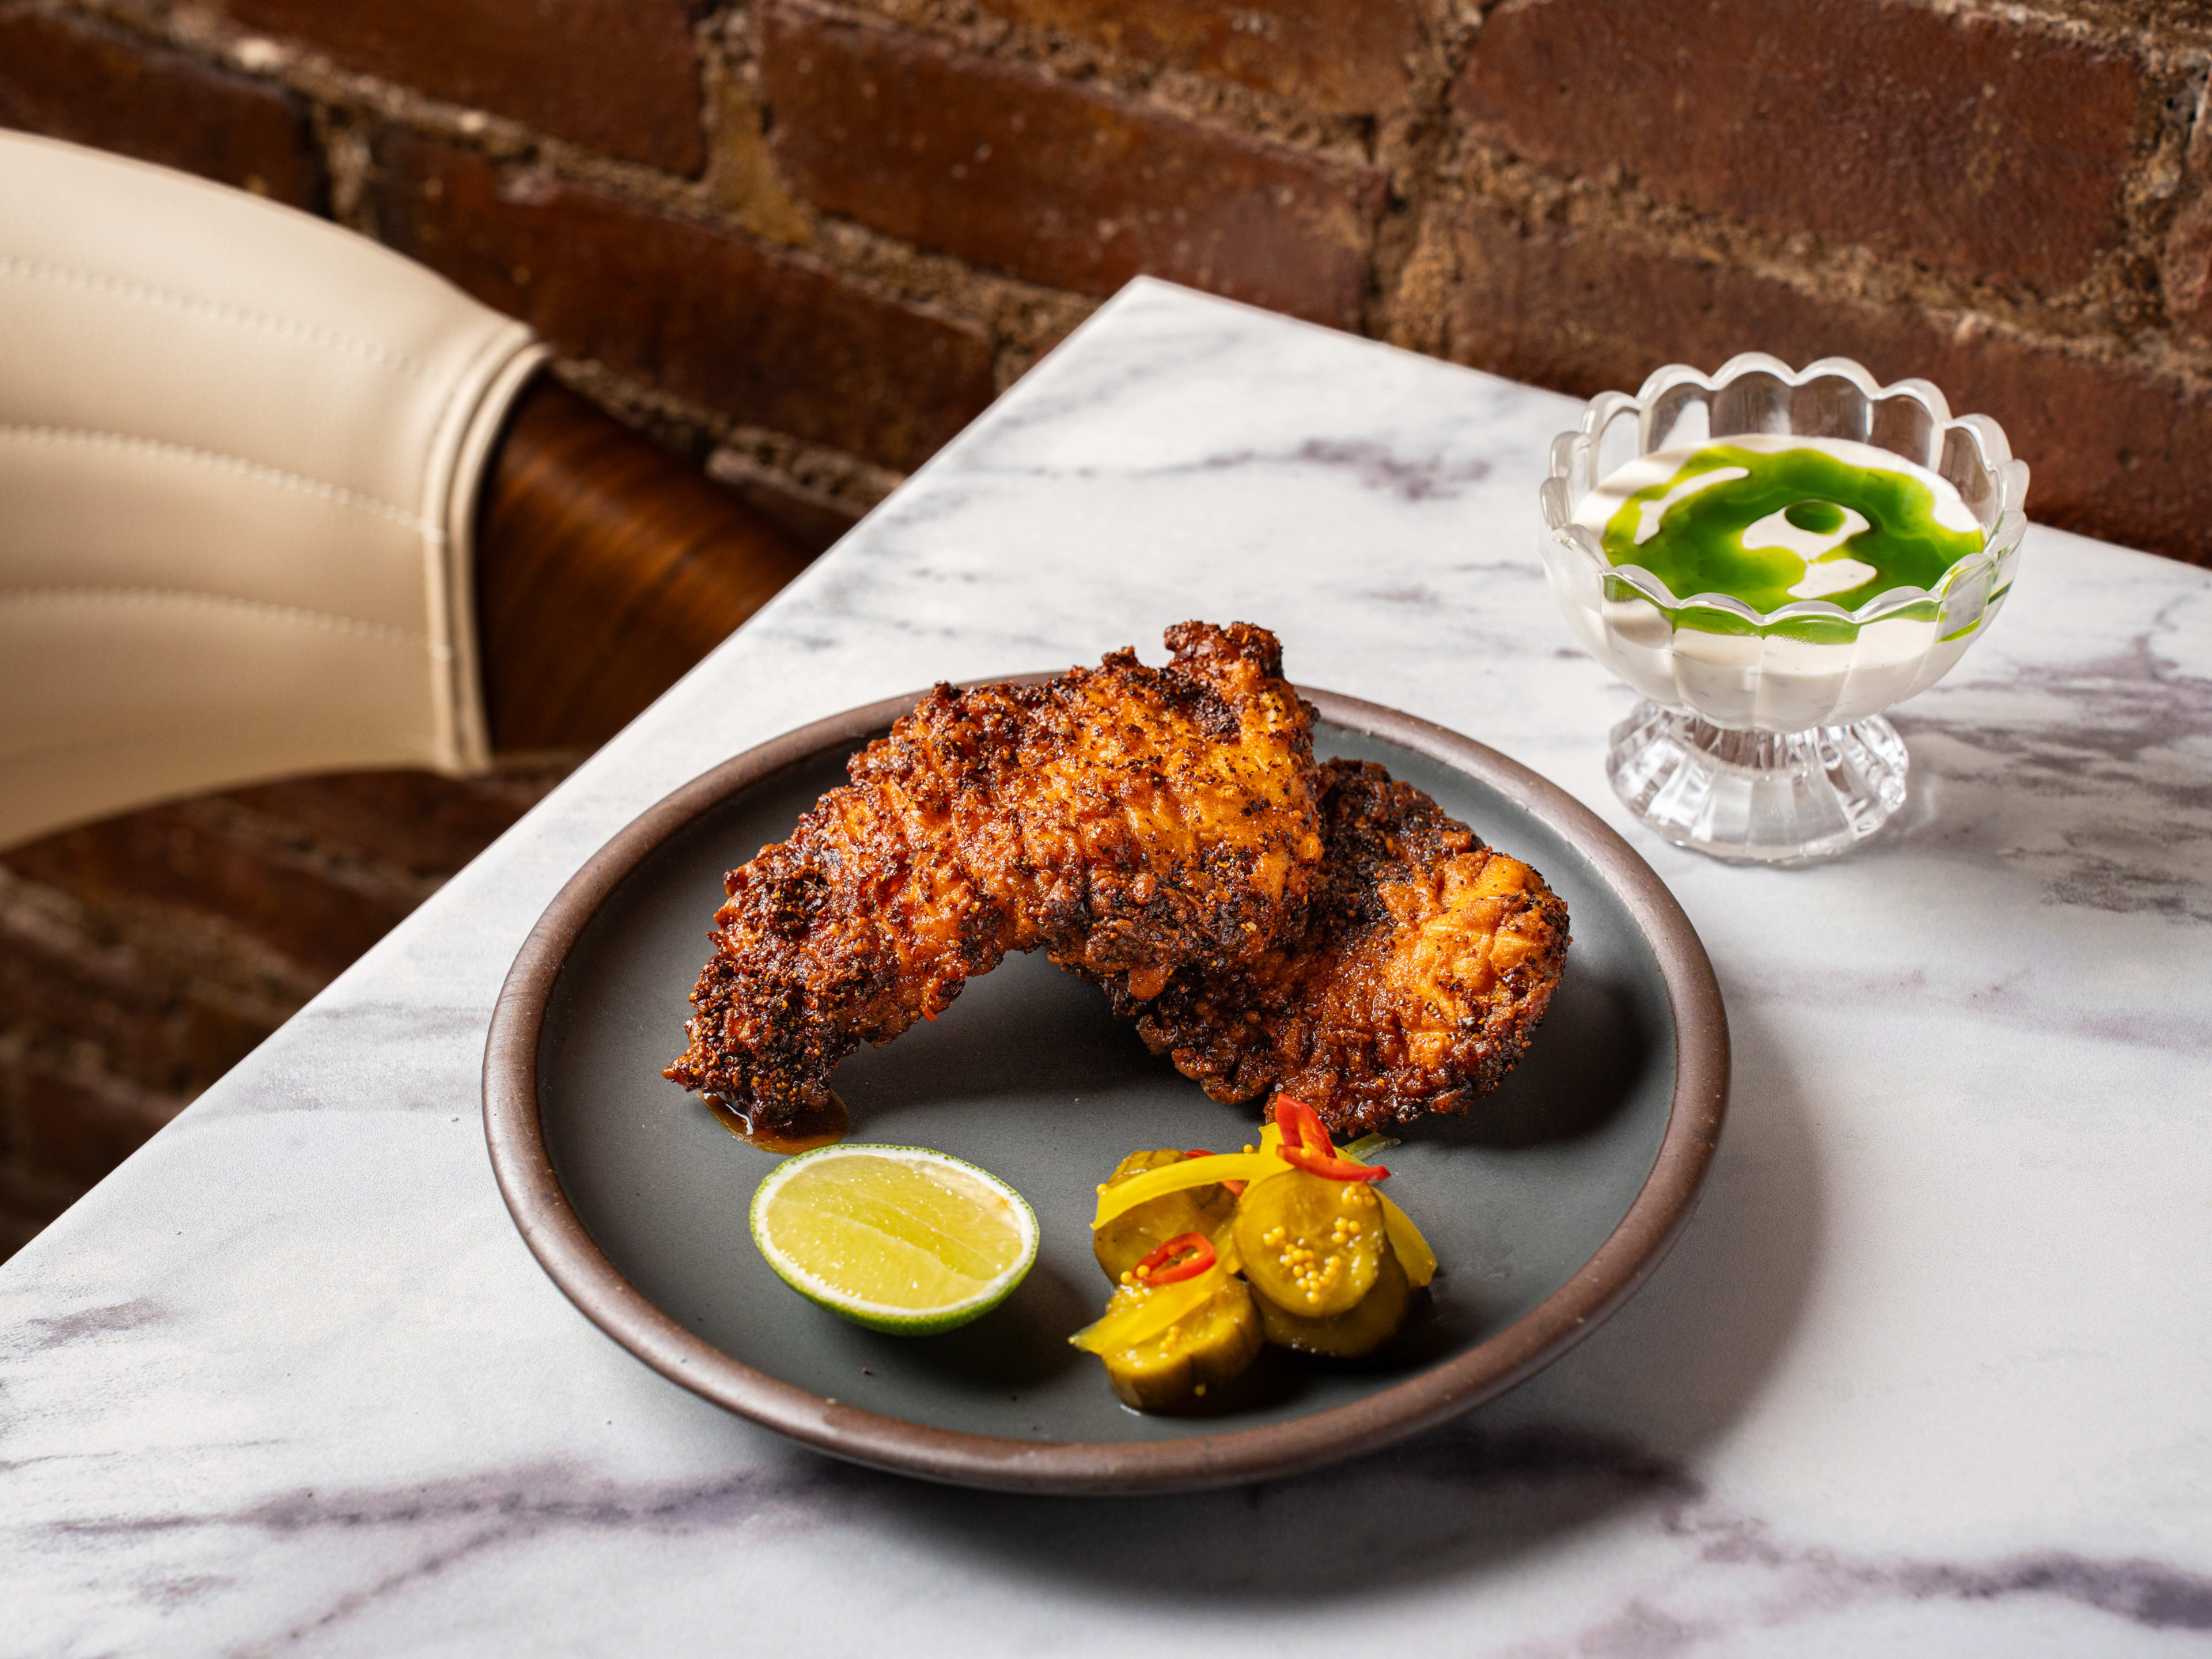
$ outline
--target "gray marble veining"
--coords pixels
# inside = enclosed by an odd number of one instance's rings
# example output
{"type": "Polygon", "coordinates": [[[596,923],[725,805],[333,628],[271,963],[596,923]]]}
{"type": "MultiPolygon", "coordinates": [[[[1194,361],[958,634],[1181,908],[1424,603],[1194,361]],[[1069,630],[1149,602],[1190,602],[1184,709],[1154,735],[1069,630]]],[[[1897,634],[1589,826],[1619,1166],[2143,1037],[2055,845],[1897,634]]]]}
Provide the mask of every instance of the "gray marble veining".
{"type": "Polygon", "coordinates": [[[1532,550],[1542,448],[1577,412],[1571,401],[1149,283],[1117,299],[770,608],[0,1274],[0,1653],[842,1652],[1413,1651],[1524,1655],[2157,1653],[2212,1641],[2212,575],[2038,528],[2006,614],[1948,681],[1898,712],[1916,767],[1905,821],[1850,859],[1807,872],[1723,869],[1630,829],[1601,778],[1602,736],[1631,698],[1570,644],[1532,550]],[[804,720],[928,682],[1089,660],[1189,615],[1262,620],[1285,637],[1293,675],[1464,729],[1552,776],[1630,833],[1700,927],[1728,994],[1736,1048],[1732,1118],[1698,1220],[1649,1286],[1590,1340],[1510,1396],[1399,1450],[1313,1477],[1188,1498],[1079,1504],[945,1491],[806,1454],[665,1383],[595,1333],[544,1280],[507,1223],[483,1155],[476,1080],[491,1001],[526,928],[582,858],[646,804],[727,754],[804,720]]]}

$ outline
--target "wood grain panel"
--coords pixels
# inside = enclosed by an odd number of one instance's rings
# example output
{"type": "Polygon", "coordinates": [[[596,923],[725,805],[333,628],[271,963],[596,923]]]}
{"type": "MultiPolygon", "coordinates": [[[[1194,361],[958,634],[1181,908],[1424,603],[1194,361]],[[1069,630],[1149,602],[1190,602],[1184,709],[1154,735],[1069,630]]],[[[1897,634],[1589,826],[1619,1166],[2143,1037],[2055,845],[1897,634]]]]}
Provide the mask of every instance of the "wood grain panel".
{"type": "Polygon", "coordinates": [[[556,382],[543,379],[524,392],[501,441],[478,514],[477,568],[479,643],[492,742],[500,751],[586,750],[605,742],[806,566],[809,557],[775,526],[700,475],[556,382]]]}

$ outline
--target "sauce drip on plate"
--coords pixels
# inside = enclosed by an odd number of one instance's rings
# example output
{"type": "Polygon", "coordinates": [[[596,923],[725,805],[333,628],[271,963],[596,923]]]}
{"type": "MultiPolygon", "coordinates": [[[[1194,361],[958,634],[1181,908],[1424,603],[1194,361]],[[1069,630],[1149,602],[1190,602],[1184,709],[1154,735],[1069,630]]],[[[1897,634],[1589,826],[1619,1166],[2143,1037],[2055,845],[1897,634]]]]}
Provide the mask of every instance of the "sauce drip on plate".
{"type": "Polygon", "coordinates": [[[707,1107],[730,1133],[758,1149],[779,1155],[792,1154],[839,1142],[850,1132],[849,1113],[841,1098],[832,1092],[825,1106],[804,1111],[789,1123],[780,1126],[756,1127],[748,1117],[714,1095],[703,1096],[707,1107]]]}

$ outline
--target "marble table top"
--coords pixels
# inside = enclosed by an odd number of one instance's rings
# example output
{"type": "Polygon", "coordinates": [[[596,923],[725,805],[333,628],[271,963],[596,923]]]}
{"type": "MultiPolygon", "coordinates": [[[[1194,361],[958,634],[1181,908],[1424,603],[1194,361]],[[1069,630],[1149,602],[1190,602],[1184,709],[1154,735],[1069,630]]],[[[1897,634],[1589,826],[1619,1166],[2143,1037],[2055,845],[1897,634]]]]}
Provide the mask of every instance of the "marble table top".
{"type": "Polygon", "coordinates": [[[1948,680],[1897,714],[1915,758],[1905,818],[1846,860],[1799,872],[1723,868],[1631,826],[1601,777],[1603,736],[1632,698],[1570,642],[1534,554],[1540,458],[1575,402],[1149,282],[1127,289],[763,614],[0,1273],[0,1653],[811,1653],[1322,1654],[2159,1653],[2212,1635],[2212,574],[2036,528],[2006,615],[1948,680]],[[483,1149],[477,1072],[491,1004],[526,928],[580,860],[637,811],[716,760],[793,725],[928,682],[1090,661],[1194,614],[1275,627],[1297,679],[1397,706],[1480,738],[1554,779],[1623,829],[1682,900],[1717,964],[1735,1039],[1732,1113],[1700,1213],[1654,1279],[1609,1325],[1515,1393],[1388,1455],[1255,1489],[1146,1501],[1030,1499],[933,1487],[806,1453],[663,1382],[589,1327],[543,1276],[507,1219],[483,1149]]]}

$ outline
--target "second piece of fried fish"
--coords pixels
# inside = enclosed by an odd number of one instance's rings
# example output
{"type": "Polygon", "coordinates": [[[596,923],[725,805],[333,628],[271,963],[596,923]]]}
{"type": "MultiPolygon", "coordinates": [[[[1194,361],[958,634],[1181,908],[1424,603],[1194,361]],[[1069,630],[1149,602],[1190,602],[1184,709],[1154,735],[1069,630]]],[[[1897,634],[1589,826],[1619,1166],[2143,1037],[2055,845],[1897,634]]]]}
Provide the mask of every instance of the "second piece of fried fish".
{"type": "Polygon", "coordinates": [[[1238,1103],[1280,1090],[1311,1104],[1336,1132],[1366,1131],[1434,1112],[1461,1112],[1498,1084],[1524,1051],[1559,979],[1570,937],[1565,905],[1527,865],[1488,848],[1422,792],[1370,763],[1332,761],[1321,767],[1324,854],[1303,932],[1243,965],[1181,969],[1158,989],[1127,974],[1089,972],[1147,1042],[1218,1100],[1238,1103]]]}

